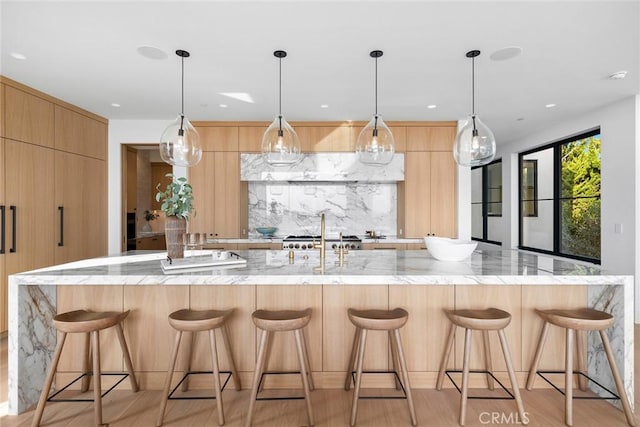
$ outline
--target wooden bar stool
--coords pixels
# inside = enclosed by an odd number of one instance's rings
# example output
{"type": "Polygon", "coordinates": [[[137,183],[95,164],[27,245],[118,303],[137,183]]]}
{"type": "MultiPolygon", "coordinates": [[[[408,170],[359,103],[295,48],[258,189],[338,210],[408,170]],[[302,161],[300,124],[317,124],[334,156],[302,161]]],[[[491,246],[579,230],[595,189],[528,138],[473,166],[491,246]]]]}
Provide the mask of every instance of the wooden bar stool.
{"type": "Polygon", "coordinates": [[[168,317],[169,323],[177,332],[168,370],[163,389],[163,396],[156,426],[162,426],[168,399],[193,399],[189,397],[171,397],[177,388],[182,385],[182,390],[187,391],[188,376],[192,374],[213,374],[215,396],[207,398],[216,399],[219,425],[224,425],[225,421],[221,394],[231,375],[233,378],[236,391],[240,391],[241,385],[240,380],[235,366],[226,324],[234,309],[221,311],[217,310],[197,310],[183,309],[171,313],[168,317]],[[212,362],[212,371],[190,371],[191,355],[195,333],[208,330],[212,362]],[[184,332],[192,332],[192,341],[188,347],[185,372],[184,376],[171,392],[169,392],[182,336],[184,332]],[[221,386],[215,333],[218,328],[221,332],[230,366],[230,371],[221,371],[228,375],[223,385],[221,386]]]}
{"type": "MultiPolygon", "coordinates": [[[[261,338],[254,375],[250,404],[246,420],[246,427],[251,427],[256,400],[264,400],[257,397],[262,381],[263,375],[270,374],[264,371],[268,357],[269,339],[272,332],[293,331],[295,337],[297,353],[306,404],[308,423],[312,427],[314,423],[310,396],[310,392],[313,388],[313,384],[306,344],[302,330],[310,322],[312,310],[309,308],[301,311],[288,310],[284,311],[256,310],[252,315],[252,319],[257,328],[262,330],[261,338]]],[[[287,397],[267,399],[272,400],[291,399],[287,397]]]]}
{"type": "Polygon", "coordinates": [[[391,345],[392,357],[396,379],[403,389],[408,405],[412,425],[416,426],[417,422],[408,375],[408,371],[404,355],[399,329],[405,325],[408,319],[408,312],[400,307],[390,311],[373,309],[369,310],[357,310],[349,307],[348,312],[349,319],[356,328],[352,348],[351,355],[345,381],[345,390],[349,390],[352,378],[352,374],[355,368],[355,383],[350,424],[353,427],[356,423],[362,377],[363,373],[377,373],[381,371],[363,371],[363,365],[367,332],[368,330],[387,331],[391,345]]]}
{"type": "MultiPolygon", "coordinates": [[[[122,327],[122,323],[130,311],[120,312],[93,312],[82,310],[77,310],[56,315],[53,320],[54,327],[61,333],[58,340],[52,361],[32,422],[32,426],[39,426],[41,421],[46,402],[53,401],[54,396],[82,378],[81,392],[87,392],[89,384],[89,375],[93,376],[94,386],[93,390],[94,414],[94,422],[96,426],[109,426],[102,422],[102,398],[129,375],[131,387],[134,392],[139,391],[122,327]],[[68,333],[86,333],[85,347],[86,351],[83,361],[83,374],[52,395],[48,397],[66,338],[68,333]],[[115,327],[125,361],[128,374],[105,374],[100,371],[100,353],[99,330],[115,327]],[[101,390],[101,375],[119,375],[123,378],[103,394],[101,390]],[[89,348],[91,348],[93,362],[92,371],[89,370],[89,348]],[[88,346],[90,336],[91,347],[88,346]]],[[[77,399],[84,402],[92,400],[77,399]]]]}
{"type": "MultiPolygon", "coordinates": [[[[470,356],[472,333],[473,329],[483,331],[483,341],[485,353],[485,361],[486,371],[472,371],[478,373],[486,373],[488,388],[493,391],[493,380],[497,381],[500,386],[510,395],[507,399],[515,399],[521,423],[528,424],[528,419],[525,415],[523,405],[518,386],[504,329],[508,326],[511,320],[511,316],[508,312],[495,308],[490,308],[481,310],[462,309],[458,310],[444,310],[451,323],[450,330],[440,364],[437,380],[436,389],[441,391],[445,373],[449,376],[455,387],[461,392],[459,422],[461,426],[465,424],[470,366],[470,356]],[[512,389],[512,394],[493,375],[492,371],[488,332],[494,330],[498,333],[512,389]],[[457,370],[446,370],[454,340],[455,331],[457,326],[465,329],[464,351],[462,377],[462,389],[458,387],[448,374],[452,372],[461,372],[457,370]]],[[[473,397],[479,399],[483,397],[473,397]]]]}
{"type": "Polygon", "coordinates": [[[614,317],[608,313],[590,308],[567,310],[534,310],[543,319],[544,323],[528,376],[526,387],[528,391],[532,389],[536,374],[540,375],[544,379],[543,373],[559,373],[563,371],[539,371],[538,368],[550,324],[566,329],[565,368],[565,424],[571,426],[573,422],[572,413],[573,387],[573,374],[579,374],[579,385],[582,390],[586,390],[586,385],[583,379],[591,379],[583,372],[585,368],[584,356],[582,349],[582,331],[598,331],[611,369],[619,396],[602,386],[605,390],[621,401],[627,422],[631,426],[635,425],[634,417],[625,390],[623,382],[619,374],[615,360],[606,331],[614,322],[614,317]],[[578,355],[578,371],[573,370],[573,347],[574,335],[577,339],[578,355]]]}

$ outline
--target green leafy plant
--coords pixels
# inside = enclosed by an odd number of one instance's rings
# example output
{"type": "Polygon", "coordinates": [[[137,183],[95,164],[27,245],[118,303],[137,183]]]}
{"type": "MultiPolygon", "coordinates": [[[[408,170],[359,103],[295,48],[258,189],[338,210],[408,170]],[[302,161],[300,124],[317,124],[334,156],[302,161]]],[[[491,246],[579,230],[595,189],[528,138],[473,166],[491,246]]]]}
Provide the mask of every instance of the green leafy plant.
{"type": "Polygon", "coordinates": [[[193,194],[192,187],[188,182],[186,178],[182,177],[177,178],[171,173],[164,175],[172,179],[163,192],[160,188],[160,182],[155,188],[159,191],[156,195],[156,201],[161,202],[161,210],[168,216],[174,216],[188,220],[190,215],[193,210],[193,194]]]}
{"type": "Polygon", "coordinates": [[[144,215],[144,217],[147,222],[152,221],[158,218],[160,216],[156,213],[148,210],[145,210],[144,215]]]}

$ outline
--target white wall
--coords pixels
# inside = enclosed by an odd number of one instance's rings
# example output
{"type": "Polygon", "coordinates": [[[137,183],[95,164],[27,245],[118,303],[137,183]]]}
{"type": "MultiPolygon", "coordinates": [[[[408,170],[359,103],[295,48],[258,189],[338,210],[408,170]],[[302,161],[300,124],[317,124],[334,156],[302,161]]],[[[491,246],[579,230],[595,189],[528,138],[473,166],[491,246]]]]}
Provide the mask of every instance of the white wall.
{"type": "MultiPolygon", "coordinates": [[[[505,221],[503,232],[503,246],[515,248],[518,244],[518,158],[517,153],[571,136],[600,126],[602,141],[602,177],[601,222],[602,226],[601,241],[601,260],[603,269],[615,274],[631,274],[640,273],[640,243],[636,237],[637,228],[640,224],[636,214],[636,202],[640,197],[640,186],[636,172],[640,166],[640,157],[635,149],[640,143],[638,128],[640,121],[640,103],[637,96],[627,98],[574,119],[547,128],[520,140],[498,146],[497,157],[503,158],[503,216],[511,221],[505,221]],[[623,228],[621,233],[615,233],[616,224],[623,228]]],[[[636,299],[636,318],[640,319],[640,305],[636,299]]],[[[636,275],[636,298],[638,298],[638,279],[636,275]]]]}

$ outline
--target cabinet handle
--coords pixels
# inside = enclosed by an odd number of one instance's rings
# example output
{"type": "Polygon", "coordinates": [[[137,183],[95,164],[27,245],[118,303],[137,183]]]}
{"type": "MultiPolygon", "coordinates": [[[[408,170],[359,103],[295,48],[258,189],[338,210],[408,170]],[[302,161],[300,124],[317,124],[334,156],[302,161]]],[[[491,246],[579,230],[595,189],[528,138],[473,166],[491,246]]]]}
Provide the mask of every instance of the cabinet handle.
{"type": "Polygon", "coordinates": [[[10,249],[9,250],[10,253],[15,253],[17,249],[16,248],[16,231],[17,227],[16,223],[17,217],[17,207],[13,205],[12,204],[9,208],[12,212],[12,245],[10,249]]]}
{"type": "Polygon", "coordinates": [[[60,247],[64,246],[64,209],[63,205],[58,207],[59,212],[60,226],[60,241],[59,239],[58,246],[60,247]]]}
{"type": "Polygon", "coordinates": [[[5,224],[6,226],[5,219],[5,205],[0,205],[0,223],[1,221],[0,228],[0,254],[4,254],[5,252],[5,224]]]}

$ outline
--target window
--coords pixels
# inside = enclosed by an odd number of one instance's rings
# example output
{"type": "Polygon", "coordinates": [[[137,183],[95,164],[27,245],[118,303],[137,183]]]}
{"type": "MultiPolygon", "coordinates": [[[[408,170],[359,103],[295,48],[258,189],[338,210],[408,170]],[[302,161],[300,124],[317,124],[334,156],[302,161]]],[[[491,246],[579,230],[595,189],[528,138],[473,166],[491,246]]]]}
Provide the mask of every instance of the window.
{"type": "Polygon", "coordinates": [[[557,142],[538,149],[528,151],[520,154],[520,248],[527,249],[600,263],[600,161],[601,143],[600,130],[593,131],[557,142]]]}
{"type": "Polygon", "coordinates": [[[501,245],[502,206],[502,163],[500,159],[487,165],[473,168],[471,169],[472,185],[472,239],[501,245]]]}

